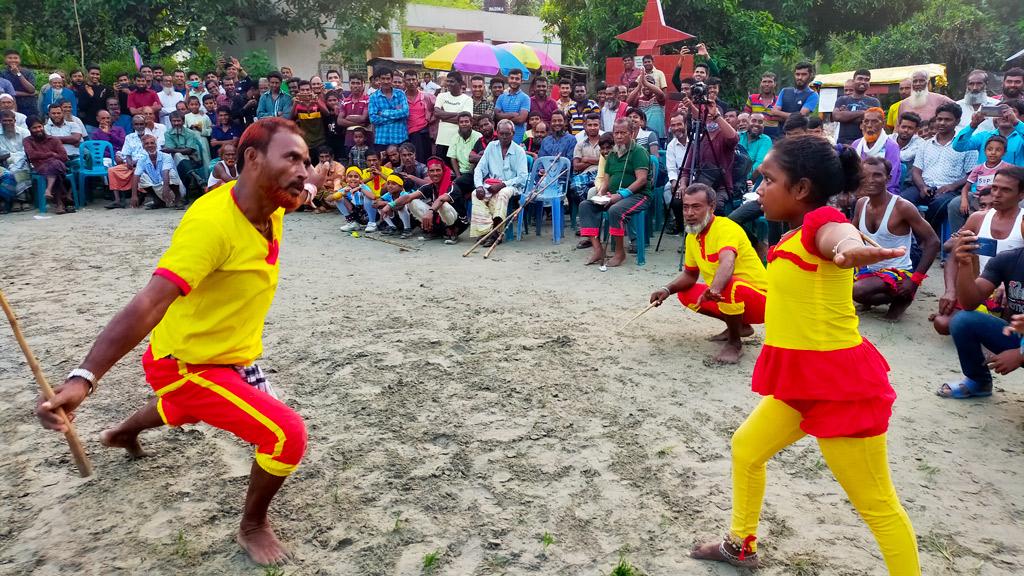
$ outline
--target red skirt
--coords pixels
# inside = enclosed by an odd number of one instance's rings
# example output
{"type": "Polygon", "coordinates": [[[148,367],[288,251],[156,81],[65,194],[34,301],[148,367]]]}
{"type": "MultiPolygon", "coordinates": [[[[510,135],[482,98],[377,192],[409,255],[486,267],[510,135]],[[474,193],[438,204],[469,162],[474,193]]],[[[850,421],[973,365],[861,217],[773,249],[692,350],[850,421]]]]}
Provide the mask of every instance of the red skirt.
{"type": "Polygon", "coordinates": [[[801,429],[808,434],[819,438],[838,437],[872,437],[886,432],[896,394],[888,379],[889,366],[884,358],[868,340],[864,339],[859,346],[831,351],[819,351],[788,349],[764,345],[755,365],[752,381],[752,390],[764,396],[771,395],[802,413],[801,429]]]}

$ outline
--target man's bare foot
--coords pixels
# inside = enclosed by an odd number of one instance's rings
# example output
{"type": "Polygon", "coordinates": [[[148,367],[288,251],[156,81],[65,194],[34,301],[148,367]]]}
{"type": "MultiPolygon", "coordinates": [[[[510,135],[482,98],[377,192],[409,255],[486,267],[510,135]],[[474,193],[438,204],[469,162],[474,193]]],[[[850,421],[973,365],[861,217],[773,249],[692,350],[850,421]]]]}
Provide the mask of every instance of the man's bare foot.
{"type": "Polygon", "coordinates": [[[742,344],[738,342],[726,342],[718,353],[714,357],[714,361],[725,364],[737,364],[743,353],[742,344]]]}
{"type": "Polygon", "coordinates": [[[904,299],[899,299],[892,302],[883,318],[891,322],[898,322],[901,318],[903,314],[913,301],[909,299],[903,300],[904,299]]]}
{"type": "Polygon", "coordinates": [[[624,262],[625,258],[625,254],[621,255],[617,254],[607,261],[606,265],[609,267],[616,267],[621,266],[624,262]]]}
{"type": "MultiPolygon", "coordinates": [[[[723,342],[727,341],[729,336],[727,328],[720,333],[710,337],[707,340],[711,342],[723,342]]],[[[749,325],[746,324],[741,327],[740,332],[740,337],[749,337],[754,335],[754,329],[749,325]]]]}
{"type": "Polygon", "coordinates": [[[120,432],[115,428],[105,430],[100,433],[100,438],[101,444],[108,447],[125,449],[131,458],[141,458],[149,455],[142,447],[138,439],[138,435],[120,432]]]}
{"type": "Polygon", "coordinates": [[[690,557],[696,559],[724,562],[736,567],[753,568],[758,567],[759,561],[756,553],[746,553],[743,560],[739,560],[740,550],[728,541],[719,540],[698,545],[693,548],[690,553],[690,557]]]}
{"type": "Polygon", "coordinates": [[[278,539],[269,524],[269,522],[257,525],[241,525],[236,536],[236,541],[255,563],[261,565],[278,565],[289,558],[289,553],[278,539]]]}
{"type": "Polygon", "coordinates": [[[867,312],[869,311],[874,307],[870,304],[858,303],[856,306],[856,311],[859,312],[867,312]]]}
{"type": "Polygon", "coordinates": [[[603,251],[599,250],[600,251],[593,251],[591,257],[586,263],[587,266],[599,263],[604,259],[604,255],[603,251]]]}

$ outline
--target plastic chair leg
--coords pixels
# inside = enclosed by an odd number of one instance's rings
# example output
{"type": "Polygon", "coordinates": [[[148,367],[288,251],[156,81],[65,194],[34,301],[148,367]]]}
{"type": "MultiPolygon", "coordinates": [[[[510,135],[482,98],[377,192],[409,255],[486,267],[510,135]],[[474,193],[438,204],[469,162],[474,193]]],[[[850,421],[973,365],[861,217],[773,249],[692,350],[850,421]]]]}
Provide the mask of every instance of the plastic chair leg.
{"type": "Polygon", "coordinates": [[[35,174],[31,176],[34,185],[35,197],[37,208],[41,214],[45,214],[47,210],[47,205],[45,197],[46,184],[46,180],[44,176],[35,174]]]}
{"type": "Polygon", "coordinates": [[[562,241],[563,225],[563,211],[561,198],[559,198],[552,202],[552,240],[554,244],[558,244],[562,241]]]}
{"type": "MultiPolygon", "coordinates": [[[[639,266],[644,266],[646,262],[645,251],[647,242],[646,227],[646,214],[643,213],[634,215],[635,226],[636,246],[637,251],[636,258],[636,264],[639,266]]],[[[645,208],[644,213],[649,212],[645,208]]]]}
{"type": "Polygon", "coordinates": [[[514,236],[517,241],[521,241],[523,236],[524,214],[525,210],[520,211],[517,217],[515,225],[515,234],[514,236]]]}

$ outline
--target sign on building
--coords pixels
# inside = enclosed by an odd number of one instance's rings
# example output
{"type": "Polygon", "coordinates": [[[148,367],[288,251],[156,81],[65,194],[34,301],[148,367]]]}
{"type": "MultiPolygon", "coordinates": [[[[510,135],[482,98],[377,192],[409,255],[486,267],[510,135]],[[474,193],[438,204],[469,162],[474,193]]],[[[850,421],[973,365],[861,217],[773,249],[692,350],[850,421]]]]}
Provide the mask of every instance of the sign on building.
{"type": "Polygon", "coordinates": [[[484,10],[490,12],[504,13],[507,12],[507,0],[484,0],[484,10]]]}

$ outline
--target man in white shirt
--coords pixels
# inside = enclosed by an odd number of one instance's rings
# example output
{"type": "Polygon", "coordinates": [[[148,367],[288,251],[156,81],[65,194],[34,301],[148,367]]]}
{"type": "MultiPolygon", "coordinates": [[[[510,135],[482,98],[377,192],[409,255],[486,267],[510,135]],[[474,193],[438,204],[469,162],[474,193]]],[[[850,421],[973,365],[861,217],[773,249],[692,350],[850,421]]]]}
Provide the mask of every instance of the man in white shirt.
{"type": "MultiPolygon", "coordinates": [[[[669,142],[666,149],[666,174],[668,179],[663,192],[666,206],[670,204],[673,196],[685,156],[687,148],[687,135],[685,118],[679,114],[675,114],[670,120],[669,130],[673,137],[669,142]]],[[[683,190],[679,189],[678,194],[682,194],[683,190]]]]}
{"type": "Polygon", "coordinates": [[[157,95],[161,104],[160,117],[160,121],[165,127],[169,127],[169,115],[176,110],[177,103],[184,100],[184,95],[174,89],[172,76],[165,74],[161,80],[162,89],[157,95]]]}
{"type": "Polygon", "coordinates": [[[448,158],[448,149],[459,132],[458,117],[460,112],[473,112],[473,97],[462,92],[462,74],[457,71],[452,71],[446,76],[447,91],[436,95],[434,111],[434,117],[439,120],[436,141],[436,154],[442,158],[448,158]]]}
{"type": "Polygon", "coordinates": [[[73,123],[65,121],[63,110],[59,103],[52,103],[48,109],[48,115],[49,119],[46,123],[44,127],[46,134],[57,138],[61,141],[68,156],[69,162],[79,157],[79,145],[84,138],[84,131],[77,125],[73,123]]]}
{"type": "Polygon", "coordinates": [[[17,111],[16,106],[16,101],[14,97],[5,93],[0,95],[0,111],[8,110],[14,113],[16,126],[20,129],[23,129],[27,135],[28,131],[25,115],[17,111]]]}
{"type": "MultiPolygon", "coordinates": [[[[970,72],[967,78],[967,85],[965,97],[957,102],[961,107],[962,111],[961,121],[957,127],[958,132],[969,124],[974,113],[979,110],[981,106],[997,106],[1000,102],[992,97],[988,96],[986,89],[988,73],[983,70],[976,69],[970,72]]],[[[977,131],[990,131],[995,129],[993,118],[986,118],[978,127],[977,131]]]]}

